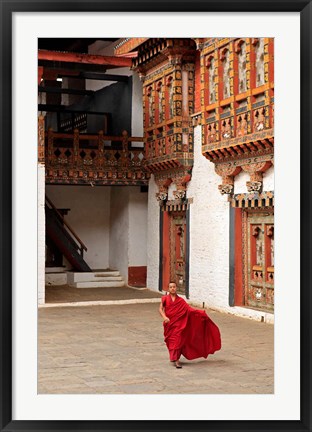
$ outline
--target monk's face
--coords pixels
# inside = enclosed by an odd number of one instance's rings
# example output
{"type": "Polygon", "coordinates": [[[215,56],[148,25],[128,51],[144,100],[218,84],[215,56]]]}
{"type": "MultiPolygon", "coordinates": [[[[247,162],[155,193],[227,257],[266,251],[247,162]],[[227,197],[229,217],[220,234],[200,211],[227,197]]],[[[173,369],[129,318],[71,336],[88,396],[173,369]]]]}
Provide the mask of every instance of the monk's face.
{"type": "Polygon", "coordinates": [[[175,283],[170,283],[169,286],[169,293],[172,294],[176,294],[177,288],[175,283]]]}

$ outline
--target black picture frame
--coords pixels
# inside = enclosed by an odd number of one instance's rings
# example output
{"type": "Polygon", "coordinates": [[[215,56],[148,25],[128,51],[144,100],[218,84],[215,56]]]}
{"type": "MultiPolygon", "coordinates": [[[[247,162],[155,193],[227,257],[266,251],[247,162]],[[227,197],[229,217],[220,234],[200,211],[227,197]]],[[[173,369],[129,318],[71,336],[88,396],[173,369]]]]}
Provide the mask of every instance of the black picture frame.
{"type": "Polygon", "coordinates": [[[0,419],[1,431],[99,431],[139,431],[143,430],[160,431],[172,430],[187,431],[196,430],[223,431],[242,430],[255,431],[312,431],[311,414],[311,273],[311,161],[311,53],[312,49],[311,38],[311,25],[312,9],[311,0],[243,0],[185,1],[181,0],[151,1],[126,1],[86,0],[66,1],[59,0],[49,1],[40,0],[24,1],[0,0],[1,26],[1,117],[0,121],[1,141],[0,152],[1,174],[1,226],[0,275],[1,279],[0,296],[1,318],[0,342],[1,346],[0,385],[0,400],[1,408],[0,419]],[[138,421],[12,421],[12,145],[12,13],[17,12],[85,12],[101,11],[124,12],[249,12],[300,12],[301,94],[301,125],[300,129],[301,147],[300,175],[301,185],[300,195],[301,201],[300,215],[301,231],[300,237],[301,245],[300,277],[301,295],[300,301],[301,309],[300,318],[301,332],[300,336],[301,348],[300,380],[301,386],[301,420],[295,421],[138,421]]]}

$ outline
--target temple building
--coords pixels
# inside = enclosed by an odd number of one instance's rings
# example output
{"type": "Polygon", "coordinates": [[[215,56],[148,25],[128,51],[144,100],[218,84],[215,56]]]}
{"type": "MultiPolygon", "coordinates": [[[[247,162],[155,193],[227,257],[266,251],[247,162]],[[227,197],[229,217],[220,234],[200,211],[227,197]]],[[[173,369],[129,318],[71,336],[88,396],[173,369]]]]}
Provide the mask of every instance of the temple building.
{"type": "Polygon", "coordinates": [[[46,234],[39,238],[39,303],[45,303],[45,284],[67,284],[78,287],[101,286],[101,274],[111,274],[111,284],[145,287],[157,291],[167,291],[170,280],[177,283],[178,292],[194,304],[233,314],[269,321],[274,318],[274,40],[270,38],[133,38],[90,40],[39,39],[38,64],[38,131],[39,231],[46,234]]]}

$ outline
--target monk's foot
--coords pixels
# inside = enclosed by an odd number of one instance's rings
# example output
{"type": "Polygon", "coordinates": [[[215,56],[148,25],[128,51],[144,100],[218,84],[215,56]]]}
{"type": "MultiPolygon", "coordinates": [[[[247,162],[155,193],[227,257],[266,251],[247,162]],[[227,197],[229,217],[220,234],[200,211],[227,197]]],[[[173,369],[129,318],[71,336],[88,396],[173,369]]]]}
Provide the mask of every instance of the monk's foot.
{"type": "Polygon", "coordinates": [[[182,364],[178,361],[175,362],[175,367],[178,368],[182,368],[182,364]]]}

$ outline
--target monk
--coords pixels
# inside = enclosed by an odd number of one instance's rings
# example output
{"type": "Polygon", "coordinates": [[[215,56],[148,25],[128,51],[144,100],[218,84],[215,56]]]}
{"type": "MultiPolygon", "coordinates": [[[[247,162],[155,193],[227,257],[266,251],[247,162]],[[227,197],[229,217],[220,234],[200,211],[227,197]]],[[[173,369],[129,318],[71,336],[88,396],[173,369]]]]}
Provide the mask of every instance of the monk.
{"type": "Polygon", "coordinates": [[[177,285],[173,282],[169,282],[169,293],[161,298],[159,312],[163,319],[164,331],[164,340],[169,351],[170,361],[174,363],[177,368],[182,368],[180,361],[180,356],[183,355],[186,359],[191,360],[202,357],[207,358],[207,356],[221,349],[221,339],[219,330],[215,323],[210,319],[204,310],[197,310],[188,305],[185,300],[177,295],[177,285]]]}

